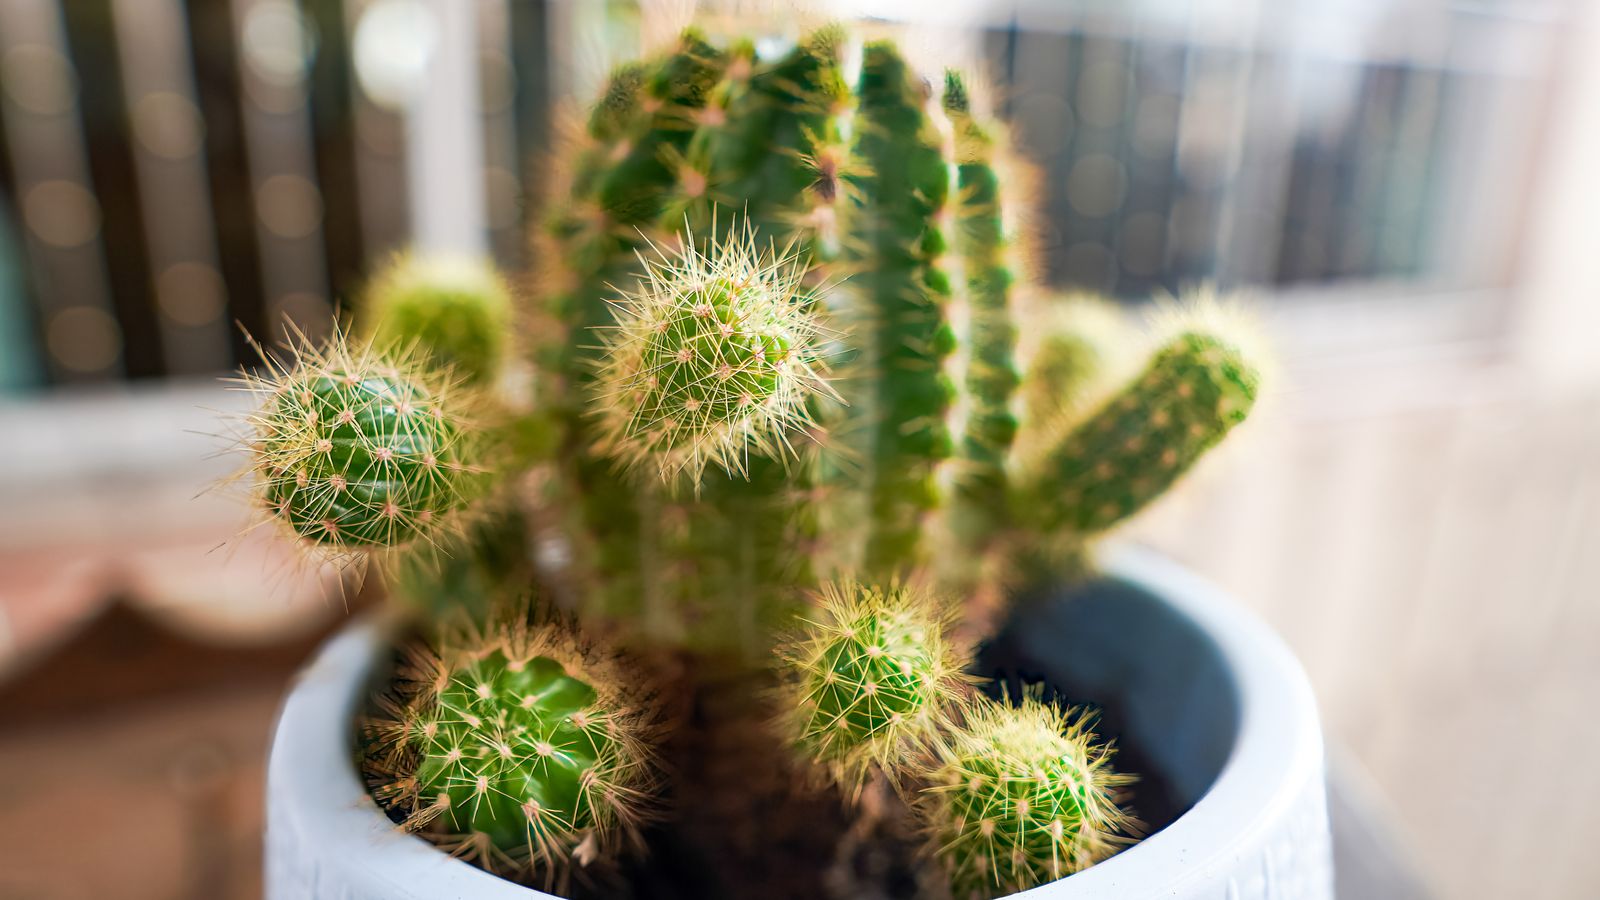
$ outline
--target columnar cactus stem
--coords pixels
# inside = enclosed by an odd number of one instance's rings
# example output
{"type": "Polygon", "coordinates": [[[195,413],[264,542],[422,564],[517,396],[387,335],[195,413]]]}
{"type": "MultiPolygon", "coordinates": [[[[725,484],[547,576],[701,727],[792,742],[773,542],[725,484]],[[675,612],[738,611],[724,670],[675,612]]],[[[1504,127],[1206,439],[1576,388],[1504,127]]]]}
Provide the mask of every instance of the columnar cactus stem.
{"type": "Polygon", "coordinates": [[[956,900],[991,897],[1022,891],[1068,876],[1108,856],[1127,843],[1134,824],[1117,805],[1118,790],[1133,779],[1110,771],[1111,750],[1096,745],[1082,721],[1049,704],[1028,697],[1018,705],[984,700],[967,711],[966,721],[940,749],[940,763],[931,775],[924,810],[930,841],[947,870],[956,900]]]}
{"type": "Polygon", "coordinates": [[[1166,490],[1209,449],[1250,412],[1259,387],[1259,373],[1237,348],[1215,334],[1186,330],[1169,340],[1154,356],[1143,373],[1067,434],[1040,464],[1038,474],[1024,485],[1032,527],[1046,534],[1065,528],[1083,536],[1103,531],[1138,511],[1166,490]]]}
{"type": "Polygon", "coordinates": [[[254,433],[249,446],[259,506],[326,555],[347,559],[369,552],[438,542],[458,528],[460,514],[481,489],[481,443],[466,399],[428,367],[406,358],[364,347],[353,347],[341,333],[320,353],[302,345],[298,364],[289,369],[269,361],[266,375],[245,377],[246,386],[264,397],[262,406],[247,419],[254,433]]]}
{"type": "Polygon", "coordinates": [[[958,179],[956,244],[965,276],[966,330],[964,427],[959,446],[952,519],[956,532],[970,549],[979,552],[1009,526],[1007,470],[1008,453],[1017,431],[1017,419],[1010,404],[1019,380],[1014,354],[1016,335],[1010,308],[1013,273],[1009,264],[999,178],[993,165],[994,141],[984,127],[972,117],[965,82],[957,72],[946,75],[944,106],[955,132],[958,179]]]}
{"type": "Polygon", "coordinates": [[[846,252],[851,273],[849,289],[860,294],[866,308],[857,327],[871,375],[864,406],[873,421],[870,456],[872,472],[864,566],[866,572],[889,574],[917,560],[924,516],[937,502],[936,465],[950,454],[951,442],[945,418],[952,394],[942,366],[955,341],[943,311],[952,289],[941,262],[946,248],[942,219],[951,179],[943,138],[928,115],[929,90],[890,43],[877,42],[867,45],[862,68],[855,151],[863,170],[851,177],[855,198],[848,215],[846,252]]]}

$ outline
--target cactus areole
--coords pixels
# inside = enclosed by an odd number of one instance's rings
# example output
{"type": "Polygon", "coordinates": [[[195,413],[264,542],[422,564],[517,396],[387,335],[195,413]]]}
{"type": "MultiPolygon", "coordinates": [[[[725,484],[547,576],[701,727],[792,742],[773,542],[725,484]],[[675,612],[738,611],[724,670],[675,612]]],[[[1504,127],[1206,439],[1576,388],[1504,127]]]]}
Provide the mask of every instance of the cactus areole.
{"type": "MultiPolygon", "coordinates": [[[[638,847],[640,828],[673,807],[697,840],[716,833],[730,896],[763,896],[780,870],[804,896],[822,896],[825,864],[869,844],[968,900],[1063,879],[1132,843],[1136,827],[1123,805],[1134,785],[1073,711],[1032,697],[999,704],[976,693],[971,650],[1004,615],[1009,597],[1059,549],[1085,561],[1084,545],[1154,502],[1251,411],[1261,379],[1247,345],[1188,300],[1134,379],[1118,382],[1100,333],[1074,333],[1070,316],[1038,316],[1019,255],[1005,138],[962,73],[919,73],[894,43],[829,26],[785,47],[688,31],[660,52],[617,69],[568,147],[539,216],[536,271],[516,317],[494,272],[402,255],[373,278],[363,335],[246,380],[263,396],[248,439],[260,506],[308,546],[348,558],[401,553],[401,592],[423,616],[405,658],[436,661],[414,691],[391,690],[368,721],[365,767],[376,796],[409,827],[487,868],[533,884],[605,883],[638,847]],[[835,846],[778,866],[759,853],[805,842],[753,842],[731,833],[752,815],[783,817],[795,783],[838,794],[835,846]],[[506,358],[526,350],[533,390],[509,397],[506,358]],[[484,622],[513,602],[529,613],[510,630],[484,622]],[[678,730],[652,726],[661,707],[683,708],[678,730]],[[1019,335],[1024,313],[1042,333],[1019,335]]],[[[868,896],[883,886],[850,882],[846,894],[868,896]]]]}

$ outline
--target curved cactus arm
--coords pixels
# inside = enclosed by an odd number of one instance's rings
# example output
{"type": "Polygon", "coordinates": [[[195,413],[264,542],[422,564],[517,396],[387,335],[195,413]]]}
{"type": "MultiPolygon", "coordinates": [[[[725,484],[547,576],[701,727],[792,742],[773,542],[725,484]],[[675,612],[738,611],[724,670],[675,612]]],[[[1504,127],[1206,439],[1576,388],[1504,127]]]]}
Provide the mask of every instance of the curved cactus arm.
{"type": "Polygon", "coordinates": [[[915,563],[920,553],[924,516],[937,504],[936,468],[952,449],[946,419],[952,392],[942,367],[955,342],[944,309],[952,288],[942,265],[945,248],[944,220],[951,179],[943,141],[927,111],[929,92],[891,43],[873,42],[864,49],[853,150],[862,170],[848,176],[853,194],[847,213],[845,259],[850,289],[865,306],[855,327],[861,343],[864,380],[854,416],[865,416],[872,446],[866,456],[870,473],[864,572],[891,573],[915,563]]]}
{"type": "Polygon", "coordinates": [[[964,376],[965,400],[957,406],[962,427],[957,450],[951,516],[953,529],[969,554],[980,551],[1010,524],[1006,461],[1018,427],[1011,401],[1019,381],[1015,357],[1016,331],[1011,314],[1011,292],[1014,276],[1008,258],[999,178],[994,167],[995,140],[972,115],[966,84],[957,72],[946,75],[944,105],[955,134],[957,167],[956,227],[955,246],[961,260],[965,283],[964,376]]]}
{"type": "Polygon", "coordinates": [[[1028,523],[1042,534],[1065,530],[1084,536],[1106,530],[1143,508],[1167,489],[1251,412],[1261,380],[1256,365],[1224,337],[1201,330],[1185,330],[1175,335],[1156,351],[1144,371],[1046,450],[1030,474],[1019,482],[1019,508],[1027,511],[1028,523]]]}

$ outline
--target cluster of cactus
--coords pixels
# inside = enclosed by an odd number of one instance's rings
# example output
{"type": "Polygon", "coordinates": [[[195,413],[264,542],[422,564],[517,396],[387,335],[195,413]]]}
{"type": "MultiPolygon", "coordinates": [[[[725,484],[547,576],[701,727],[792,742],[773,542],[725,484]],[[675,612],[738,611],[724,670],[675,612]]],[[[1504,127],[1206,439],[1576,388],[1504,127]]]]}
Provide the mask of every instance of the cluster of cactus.
{"type": "MultiPolygon", "coordinates": [[[[419,543],[447,546],[446,558],[406,582],[463,607],[481,590],[550,606],[635,656],[692,657],[699,673],[748,685],[752,707],[768,711],[771,738],[851,801],[872,783],[898,790],[959,897],[991,896],[1061,878],[1116,851],[1133,828],[1117,801],[1127,780],[1073,713],[1029,697],[994,700],[975,690],[969,652],[985,631],[973,607],[1010,593],[1063,550],[1078,564],[1086,542],[1147,506],[1250,412],[1258,370],[1229,336],[1195,317],[1179,319],[1128,383],[1098,391],[1108,357],[1097,332],[1062,329],[1025,289],[1006,192],[1004,145],[960,73],[925,81],[890,40],[858,44],[846,29],[830,26],[776,50],[772,41],[715,42],[693,29],[654,57],[618,68],[572,147],[537,242],[540,261],[519,338],[537,373],[527,408],[485,400],[540,440],[495,444],[452,410],[452,393],[493,394],[510,327],[501,282],[402,259],[373,283],[366,342],[336,348],[254,381],[265,397],[253,445],[264,505],[309,542],[345,552],[419,543]],[[435,535],[485,484],[503,527],[435,535]],[[512,532],[526,563],[477,571],[512,532]],[[497,446],[493,478],[481,455],[497,446]]],[[[654,779],[644,693],[688,687],[596,670],[592,658],[553,649],[570,626],[542,626],[519,643],[491,635],[432,668],[372,726],[385,796],[418,828],[466,841],[483,856],[546,874],[605,856],[644,816],[654,779]]]]}

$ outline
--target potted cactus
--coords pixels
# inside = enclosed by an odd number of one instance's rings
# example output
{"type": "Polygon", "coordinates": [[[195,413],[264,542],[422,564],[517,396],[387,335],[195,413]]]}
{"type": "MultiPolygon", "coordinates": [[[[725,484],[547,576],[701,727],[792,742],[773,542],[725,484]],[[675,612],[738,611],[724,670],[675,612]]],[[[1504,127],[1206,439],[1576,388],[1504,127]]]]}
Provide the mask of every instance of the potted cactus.
{"type": "Polygon", "coordinates": [[[1183,302],[1131,378],[1117,380],[1103,329],[1082,329],[1083,305],[1046,310],[1019,278],[1001,143],[958,73],[924,80],[892,44],[827,27],[784,49],[687,32],[665,52],[617,69],[571,148],[537,242],[541,266],[514,315],[507,286],[487,266],[405,257],[373,280],[362,327],[246,377],[261,399],[246,444],[257,503],[315,555],[381,571],[394,603],[333,641],[295,686],[281,719],[269,770],[269,897],[1001,897],[1330,897],[1316,717],[1296,664],[1265,629],[1170,564],[1128,548],[1093,553],[1090,542],[1154,500],[1251,411],[1258,366],[1234,336],[1183,302]],[[531,400],[503,391],[512,357],[532,362],[531,400]]]}

